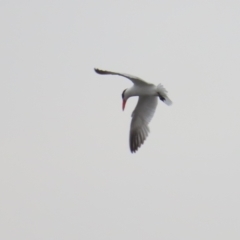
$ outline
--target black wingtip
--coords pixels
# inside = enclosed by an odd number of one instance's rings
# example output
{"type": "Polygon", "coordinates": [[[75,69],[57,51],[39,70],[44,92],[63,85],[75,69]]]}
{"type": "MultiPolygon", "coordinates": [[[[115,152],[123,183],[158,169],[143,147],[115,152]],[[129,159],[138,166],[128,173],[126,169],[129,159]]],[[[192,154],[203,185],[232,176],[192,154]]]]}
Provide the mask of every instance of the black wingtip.
{"type": "Polygon", "coordinates": [[[146,138],[139,132],[139,133],[136,132],[135,134],[131,134],[130,137],[130,149],[131,153],[136,153],[139,149],[141,146],[142,145],[143,145],[146,138]]]}
{"type": "Polygon", "coordinates": [[[95,68],[94,69],[94,70],[97,74],[99,71],[99,69],[95,68]]]}
{"type": "Polygon", "coordinates": [[[95,72],[99,74],[106,74],[106,71],[98,69],[99,68],[94,68],[95,72]]]}

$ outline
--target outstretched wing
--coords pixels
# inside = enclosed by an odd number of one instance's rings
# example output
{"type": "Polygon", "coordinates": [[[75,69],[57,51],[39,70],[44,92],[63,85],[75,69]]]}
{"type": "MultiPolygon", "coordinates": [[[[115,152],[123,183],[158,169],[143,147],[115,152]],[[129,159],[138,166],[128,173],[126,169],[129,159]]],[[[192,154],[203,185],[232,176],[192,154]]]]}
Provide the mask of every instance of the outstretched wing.
{"type": "Polygon", "coordinates": [[[95,72],[102,75],[116,75],[121,76],[127,78],[133,82],[133,84],[138,85],[153,85],[149,83],[148,83],[141,79],[137,77],[127,74],[115,72],[110,71],[102,70],[95,68],[94,67],[95,72]]]}
{"type": "Polygon", "coordinates": [[[130,148],[131,152],[136,152],[141,145],[143,144],[147,137],[150,131],[148,125],[152,118],[155,112],[158,102],[158,97],[154,96],[149,96],[145,97],[139,97],[139,99],[136,107],[132,114],[132,118],[130,130],[130,148]]]}

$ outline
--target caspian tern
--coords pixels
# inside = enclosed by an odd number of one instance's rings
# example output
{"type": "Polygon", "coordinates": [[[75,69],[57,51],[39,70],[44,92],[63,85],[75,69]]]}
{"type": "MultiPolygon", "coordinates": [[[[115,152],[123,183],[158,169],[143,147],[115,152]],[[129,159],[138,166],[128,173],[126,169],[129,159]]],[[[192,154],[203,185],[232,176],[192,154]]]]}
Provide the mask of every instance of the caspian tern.
{"type": "Polygon", "coordinates": [[[137,77],[127,74],[109,71],[94,68],[95,72],[99,74],[106,75],[116,75],[124,77],[129,79],[134,84],[131,88],[125,89],[122,93],[122,109],[124,110],[126,103],[128,98],[135,96],[139,96],[138,102],[132,114],[132,119],[130,129],[130,136],[129,141],[130,145],[130,149],[132,153],[137,151],[139,147],[143,144],[147,137],[150,130],[149,129],[148,125],[152,118],[155,112],[158,102],[158,98],[166,104],[171,106],[172,102],[168,97],[167,92],[164,87],[160,84],[156,86],[153,84],[148,83],[141,79],[137,77]]]}

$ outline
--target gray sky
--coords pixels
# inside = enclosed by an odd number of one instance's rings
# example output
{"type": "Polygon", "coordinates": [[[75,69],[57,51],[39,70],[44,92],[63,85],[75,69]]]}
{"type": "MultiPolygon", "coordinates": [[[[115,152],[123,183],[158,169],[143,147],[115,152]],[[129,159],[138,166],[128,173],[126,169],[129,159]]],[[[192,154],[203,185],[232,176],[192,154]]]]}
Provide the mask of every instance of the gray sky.
{"type": "Polygon", "coordinates": [[[240,24],[240,1],[206,1],[202,0],[188,1],[105,0],[99,1],[84,0],[78,1],[0,1],[0,27],[1,31],[0,46],[0,107],[1,111],[0,126],[0,239],[9,240],[17,239],[102,240],[143,239],[185,240],[240,239],[240,190],[239,186],[240,178],[240,93],[240,24]],[[150,126],[151,133],[145,143],[135,155],[130,153],[128,143],[130,117],[137,100],[133,98],[128,101],[125,113],[121,109],[121,92],[132,85],[127,79],[114,76],[100,76],[94,73],[93,67],[133,74],[155,84],[162,83],[168,91],[173,104],[170,108],[160,103],[150,126]]]}

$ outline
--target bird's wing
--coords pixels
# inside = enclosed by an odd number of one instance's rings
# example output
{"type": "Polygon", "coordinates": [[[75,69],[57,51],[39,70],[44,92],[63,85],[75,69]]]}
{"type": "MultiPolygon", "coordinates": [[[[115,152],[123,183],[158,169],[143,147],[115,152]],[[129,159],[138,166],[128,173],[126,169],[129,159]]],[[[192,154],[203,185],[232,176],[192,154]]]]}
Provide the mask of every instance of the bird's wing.
{"type": "Polygon", "coordinates": [[[130,148],[131,152],[136,152],[141,145],[143,144],[147,137],[149,132],[149,128],[148,125],[152,118],[155,112],[158,102],[158,98],[155,96],[142,96],[141,98],[140,96],[137,105],[132,114],[132,119],[130,129],[130,148]]]}
{"type": "Polygon", "coordinates": [[[127,74],[115,72],[110,71],[102,70],[95,68],[94,67],[95,72],[99,74],[106,75],[116,75],[121,76],[127,78],[133,82],[133,84],[138,85],[142,85],[140,86],[147,85],[153,85],[149,83],[148,83],[141,79],[137,77],[127,74]]]}

